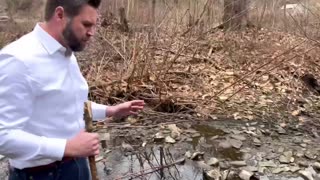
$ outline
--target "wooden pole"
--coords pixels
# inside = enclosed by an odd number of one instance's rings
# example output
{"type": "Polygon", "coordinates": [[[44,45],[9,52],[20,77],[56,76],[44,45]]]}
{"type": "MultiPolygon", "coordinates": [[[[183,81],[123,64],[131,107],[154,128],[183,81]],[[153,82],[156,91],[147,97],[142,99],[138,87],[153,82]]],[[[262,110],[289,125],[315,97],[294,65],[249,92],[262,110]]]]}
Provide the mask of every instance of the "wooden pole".
{"type": "MultiPolygon", "coordinates": [[[[92,114],[91,103],[92,102],[88,101],[84,103],[84,113],[85,127],[87,132],[93,132],[92,119],[92,114]]],[[[89,161],[90,168],[92,180],[98,180],[97,169],[95,160],[95,156],[90,156],[88,157],[89,161]]]]}

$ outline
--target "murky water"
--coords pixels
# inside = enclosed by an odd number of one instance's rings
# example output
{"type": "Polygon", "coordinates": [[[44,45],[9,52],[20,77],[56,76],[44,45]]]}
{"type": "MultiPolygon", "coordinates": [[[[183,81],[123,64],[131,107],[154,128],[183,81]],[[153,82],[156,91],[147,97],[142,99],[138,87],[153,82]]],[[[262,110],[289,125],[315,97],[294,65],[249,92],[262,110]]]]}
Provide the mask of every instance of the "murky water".
{"type": "MultiPolygon", "coordinates": [[[[206,152],[203,160],[205,161],[211,157],[215,157],[219,159],[232,160],[241,160],[242,154],[240,151],[234,148],[228,148],[224,149],[218,148],[216,144],[210,140],[212,137],[225,135],[225,132],[219,129],[206,125],[196,125],[191,127],[198,132],[201,136],[192,138],[192,141],[188,142],[181,142],[171,145],[165,144],[159,145],[154,145],[146,148],[142,148],[136,152],[130,153],[126,155],[120,151],[115,150],[108,155],[106,163],[100,163],[99,174],[103,176],[102,179],[145,179],[156,180],[160,179],[189,180],[203,180],[203,166],[201,165],[201,161],[193,161],[186,158],[184,163],[175,163],[185,157],[185,152],[189,151],[192,153],[198,151],[206,152]]],[[[119,138],[109,143],[116,146],[120,144],[119,141],[123,140],[123,137],[119,138]]]]}

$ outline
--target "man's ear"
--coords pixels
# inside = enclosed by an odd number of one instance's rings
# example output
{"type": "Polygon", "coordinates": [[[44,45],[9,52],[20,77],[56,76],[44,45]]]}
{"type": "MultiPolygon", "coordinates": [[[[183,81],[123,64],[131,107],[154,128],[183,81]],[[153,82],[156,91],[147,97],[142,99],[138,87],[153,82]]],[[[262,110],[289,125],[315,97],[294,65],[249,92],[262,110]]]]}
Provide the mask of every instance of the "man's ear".
{"type": "Polygon", "coordinates": [[[66,17],[63,16],[65,16],[65,12],[63,7],[62,6],[58,6],[55,10],[55,16],[57,20],[62,20],[66,17]]]}

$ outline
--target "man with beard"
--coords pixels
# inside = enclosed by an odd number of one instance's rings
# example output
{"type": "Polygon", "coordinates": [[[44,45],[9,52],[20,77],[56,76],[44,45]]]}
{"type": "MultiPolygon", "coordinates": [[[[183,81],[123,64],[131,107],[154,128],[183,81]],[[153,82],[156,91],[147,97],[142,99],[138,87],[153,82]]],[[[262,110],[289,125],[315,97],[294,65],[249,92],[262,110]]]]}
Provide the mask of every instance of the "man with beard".
{"type": "MultiPolygon", "coordinates": [[[[88,133],[84,131],[83,109],[84,103],[88,98],[88,86],[80,71],[74,52],[83,50],[94,33],[98,17],[98,8],[101,0],[48,0],[45,9],[45,22],[37,24],[32,32],[25,35],[16,41],[8,45],[0,51],[0,154],[9,158],[10,180],[43,180],[52,179],[69,180],[73,179],[82,180],[90,180],[90,174],[86,157],[99,154],[99,141],[97,133],[88,133]]],[[[125,116],[138,113],[144,106],[144,102],[140,100],[135,100],[113,106],[109,106],[92,103],[93,118],[97,120],[112,116],[125,116]]]]}

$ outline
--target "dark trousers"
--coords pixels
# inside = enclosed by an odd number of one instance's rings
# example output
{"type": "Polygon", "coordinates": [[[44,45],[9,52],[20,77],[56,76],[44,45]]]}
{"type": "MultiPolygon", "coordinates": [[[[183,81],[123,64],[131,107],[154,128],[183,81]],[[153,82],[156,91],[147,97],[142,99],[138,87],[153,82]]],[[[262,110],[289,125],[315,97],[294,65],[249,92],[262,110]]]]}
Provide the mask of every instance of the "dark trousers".
{"type": "Polygon", "coordinates": [[[24,170],[14,169],[16,168],[10,168],[9,179],[10,180],[91,180],[89,170],[88,163],[86,158],[76,158],[78,159],[71,160],[67,162],[64,162],[53,168],[46,170],[38,172],[28,172],[24,170]]]}

